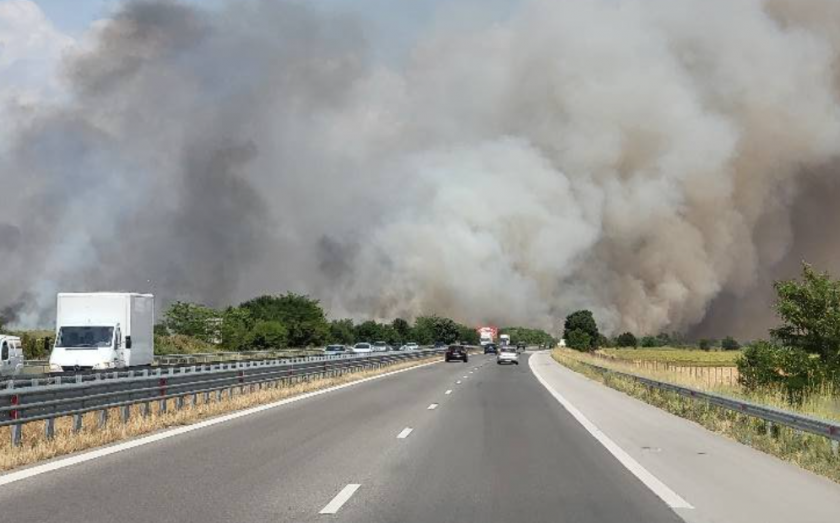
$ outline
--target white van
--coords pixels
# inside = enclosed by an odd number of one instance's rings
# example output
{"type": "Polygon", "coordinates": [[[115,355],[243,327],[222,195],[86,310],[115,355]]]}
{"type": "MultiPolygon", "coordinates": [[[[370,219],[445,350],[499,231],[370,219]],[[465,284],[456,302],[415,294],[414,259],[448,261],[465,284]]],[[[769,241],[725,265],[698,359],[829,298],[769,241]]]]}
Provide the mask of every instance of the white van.
{"type": "Polygon", "coordinates": [[[57,299],[56,340],[49,361],[51,373],[80,369],[104,369],[151,365],[154,357],[154,297],[149,294],[121,293],[59,293],[57,299]]]}
{"type": "Polygon", "coordinates": [[[22,372],[24,360],[22,347],[20,338],[11,336],[0,335],[0,375],[14,375],[22,372]]]}

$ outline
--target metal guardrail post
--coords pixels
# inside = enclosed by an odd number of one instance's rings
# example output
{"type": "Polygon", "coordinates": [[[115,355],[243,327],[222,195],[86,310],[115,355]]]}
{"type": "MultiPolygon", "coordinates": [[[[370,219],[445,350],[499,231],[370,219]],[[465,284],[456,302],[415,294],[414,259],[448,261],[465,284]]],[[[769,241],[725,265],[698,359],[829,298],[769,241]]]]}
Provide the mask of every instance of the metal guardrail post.
{"type": "Polygon", "coordinates": [[[83,415],[81,414],[74,414],[73,417],[73,432],[77,433],[81,431],[83,427],[83,415]]]}
{"type": "Polygon", "coordinates": [[[99,426],[100,428],[104,428],[107,424],[108,420],[108,409],[101,409],[99,412],[99,426]]]}
{"type": "Polygon", "coordinates": [[[45,420],[45,424],[44,428],[45,432],[45,437],[47,440],[51,440],[54,438],[55,430],[55,418],[49,418],[45,420]]]}
{"type": "Polygon", "coordinates": [[[120,408],[121,414],[121,419],[123,424],[127,424],[129,422],[131,414],[131,406],[129,405],[125,405],[120,408]]]}
{"type": "Polygon", "coordinates": [[[22,424],[18,424],[10,425],[11,437],[11,444],[13,447],[17,447],[21,446],[22,440],[22,424]]]}

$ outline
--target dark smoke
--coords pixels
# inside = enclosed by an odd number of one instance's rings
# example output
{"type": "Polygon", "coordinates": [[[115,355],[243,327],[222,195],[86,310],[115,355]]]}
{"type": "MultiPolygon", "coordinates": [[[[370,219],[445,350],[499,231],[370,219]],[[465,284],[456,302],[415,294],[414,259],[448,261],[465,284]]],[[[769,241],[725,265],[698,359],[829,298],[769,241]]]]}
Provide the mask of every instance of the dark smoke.
{"type": "Polygon", "coordinates": [[[14,196],[0,210],[0,254],[4,259],[0,306],[26,301],[16,320],[22,325],[49,324],[56,291],[124,289],[155,292],[160,303],[183,298],[221,306],[266,292],[296,291],[316,295],[334,315],[387,318],[434,312],[465,321],[555,327],[574,308],[592,308],[606,333],[626,328],[641,334],[669,330],[741,334],[768,319],[767,293],[773,278],[793,273],[802,256],[833,269],[839,244],[825,229],[837,217],[834,181],[840,142],[838,2],[830,0],[664,0],[526,1],[492,24],[468,9],[447,11],[466,18],[427,29],[407,53],[393,53],[396,63],[382,64],[364,39],[365,21],[289,1],[232,1],[216,11],[168,1],[128,1],[112,19],[97,27],[64,65],[67,99],[16,112],[14,139],[0,158],[0,194],[14,196]]]}

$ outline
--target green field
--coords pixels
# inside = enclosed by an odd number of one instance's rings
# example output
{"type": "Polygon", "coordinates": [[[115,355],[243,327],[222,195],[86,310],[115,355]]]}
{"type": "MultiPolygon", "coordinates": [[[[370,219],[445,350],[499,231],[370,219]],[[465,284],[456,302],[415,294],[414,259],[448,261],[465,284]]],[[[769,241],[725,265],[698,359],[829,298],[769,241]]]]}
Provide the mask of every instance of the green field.
{"type": "Polygon", "coordinates": [[[661,348],[645,348],[633,349],[629,348],[615,349],[603,349],[599,351],[606,356],[621,360],[634,361],[654,361],[681,366],[699,366],[720,367],[735,366],[741,351],[704,351],[697,349],[679,349],[667,347],[661,348]]]}

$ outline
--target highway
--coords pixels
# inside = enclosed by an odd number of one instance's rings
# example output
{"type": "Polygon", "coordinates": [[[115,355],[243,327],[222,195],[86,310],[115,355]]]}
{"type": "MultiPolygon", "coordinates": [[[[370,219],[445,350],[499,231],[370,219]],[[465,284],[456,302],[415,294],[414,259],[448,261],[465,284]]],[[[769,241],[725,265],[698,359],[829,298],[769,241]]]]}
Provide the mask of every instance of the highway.
{"type": "Polygon", "coordinates": [[[497,366],[492,356],[473,356],[468,363],[437,363],[323,394],[86,462],[0,486],[0,510],[5,522],[295,522],[318,521],[375,522],[593,522],[832,521],[840,502],[840,486],[725,439],[562,369],[544,353],[521,356],[520,366],[497,366]],[[558,400],[558,395],[597,425],[627,456],[623,462],[558,400]],[[665,494],[641,480],[633,462],[662,482],[665,494]],[[708,451],[699,461],[693,445],[700,445],[708,451]],[[687,503],[683,507],[668,496],[669,491],[687,503]],[[743,483],[744,474],[764,474],[743,483]],[[552,388],[551,393],[535,375],[552,388]]]}

